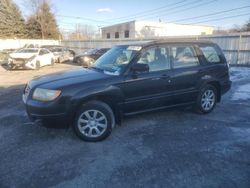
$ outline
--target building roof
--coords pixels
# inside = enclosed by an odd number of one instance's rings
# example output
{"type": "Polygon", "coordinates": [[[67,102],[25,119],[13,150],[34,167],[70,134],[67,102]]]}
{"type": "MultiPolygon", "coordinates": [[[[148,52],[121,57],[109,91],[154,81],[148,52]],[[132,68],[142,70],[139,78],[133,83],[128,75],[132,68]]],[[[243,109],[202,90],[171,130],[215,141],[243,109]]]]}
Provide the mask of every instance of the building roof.
{"type": "Polygon", "coordinates": [[[136,22],[136,20],[131,20],[133,21],[124,22],[112,25],[101,27],[101,29],[105,29],[110,28],[117,26],[118,26],[131,23],[136,22]]]}
{"type": "Polygon", "coordinates": [[[123,22],[115,24],[102,27],[100,28],[104,30],[106,29],[115,27],[128,24],[133,23],[144,23],[146,25],[153,25],[158,24],[165,25],[165,26],[170,24],[171,25],[176,25],[189,26],[204,27],[214,28],[214,26],[206,25],[199,25],[185,24],[181,23],[167,22],[150,21],[144,21],[130,20],[132,21],[123,22]]]}

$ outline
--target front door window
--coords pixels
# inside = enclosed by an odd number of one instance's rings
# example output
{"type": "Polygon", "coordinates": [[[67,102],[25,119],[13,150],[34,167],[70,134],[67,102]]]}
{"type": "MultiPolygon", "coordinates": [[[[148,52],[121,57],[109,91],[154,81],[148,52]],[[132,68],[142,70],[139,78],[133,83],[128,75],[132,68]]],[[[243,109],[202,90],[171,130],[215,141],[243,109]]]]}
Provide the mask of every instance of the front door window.
{"type": "Polygon", "coordinates": [[[164,70],[169,70],[171,66],[170,65],[170,52],[168,47],[156,47],[148,49],[144,52],[138,62],[139,63],[148,64],[149,68],[149,72],[152,72],[164,70]]]}

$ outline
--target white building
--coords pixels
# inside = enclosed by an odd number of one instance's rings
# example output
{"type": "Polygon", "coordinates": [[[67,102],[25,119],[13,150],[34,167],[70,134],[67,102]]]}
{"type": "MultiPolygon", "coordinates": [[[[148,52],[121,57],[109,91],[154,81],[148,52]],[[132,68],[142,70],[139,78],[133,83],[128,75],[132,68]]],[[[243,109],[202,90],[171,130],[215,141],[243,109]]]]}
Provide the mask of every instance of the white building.
{"type": "Polygon", "coordinates": [[[102,38],[105,39],[117,39],[132,38],[130,39],[139,38],[150,38],[154,37],[171,36],[181,36],[202,35],[208,35],[213,33],[213,27],[206,26],[190,25],[181,24],[169,23],[156,22],[148,21],[129,21],[131,22],[127,22],[109,26],[101,28],[102,32],[102,38]]]}

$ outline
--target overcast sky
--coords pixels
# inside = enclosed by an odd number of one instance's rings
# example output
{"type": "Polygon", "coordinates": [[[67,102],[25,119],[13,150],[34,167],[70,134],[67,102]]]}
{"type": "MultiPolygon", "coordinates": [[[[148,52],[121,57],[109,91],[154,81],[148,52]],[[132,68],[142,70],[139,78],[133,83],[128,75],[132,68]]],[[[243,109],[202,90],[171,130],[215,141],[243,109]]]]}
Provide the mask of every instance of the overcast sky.
{"type": "MultiPolygon", "coordinates": [[[[164,22],[176,22],[186,24],[209,25],[222,28],[228,28],[236,24],[240,25],[245,23],[250,17],[250,0],[89,0],[91,1],[83,0],[51,0],[51,3],[56,14],[60,29],[70,30],[74,29],[77,23],[94,25],[99,27],[132,20],[147,20],[156,21],[160,20],[164,22]],[[249,7],[219,14],[204,17],[189,19],[190,18],[218,12],[248,6],[249,7]],[[229,17],[241,15],[242,16],[231,18],[229,17]],[[225,19],[219,20],[221,18],[225,19]]],[[[24,15],[29,15],[28,1],[30,0],[14,0],[20,7],[24,15]]]]}

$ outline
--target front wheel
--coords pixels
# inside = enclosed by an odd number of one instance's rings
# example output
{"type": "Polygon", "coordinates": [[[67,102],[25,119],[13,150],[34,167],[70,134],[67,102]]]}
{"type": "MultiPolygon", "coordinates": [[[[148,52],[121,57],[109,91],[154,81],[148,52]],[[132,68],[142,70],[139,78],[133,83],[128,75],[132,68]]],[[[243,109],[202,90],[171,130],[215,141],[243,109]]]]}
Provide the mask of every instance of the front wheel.
{"type": "Polygon", "coordinates": [[[9,70],[14,70],[15,66],[13,64],[9,64],[8,67],[9,70]]]}
{"type": "Polygon", "coordinates": [[[217,100],[217,91],[215,87],[211,85],[207,85],[201,89],[197,99],[195,108],[197,112],[202,113],[204,114],[209,113],[215,108],[217,100]]]}
{"type": "Polygon", "coordinates": [[[75,121],[74,121],[73,125],[75,132],[79,138],[80,138],[85,141],[100,141],[104,139],[110,135],[114,124],[114,115],[112,109],[106,104],[102,102],[98,101],[93,101],[85,104],[80,108],[76,115],[75,121]]]}

